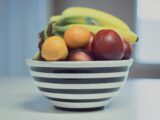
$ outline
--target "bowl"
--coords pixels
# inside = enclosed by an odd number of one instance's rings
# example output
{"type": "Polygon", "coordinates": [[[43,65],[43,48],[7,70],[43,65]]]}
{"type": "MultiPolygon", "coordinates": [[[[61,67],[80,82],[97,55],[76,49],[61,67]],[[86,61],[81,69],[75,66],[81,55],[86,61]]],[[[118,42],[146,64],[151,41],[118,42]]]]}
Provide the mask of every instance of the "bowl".
{"type": "Polygon", "coordinates": [[[129,67],[130,67],[134,59],[124,60],[102,61],[85,61],[87,62],[81,61],[74,62],[72,61],[58,61],[54,62],[42,61],[38,61],[30,59],[27,59],[26,61],[30,68],[30,72],[33,78],[36,85],[43,95],[54,104],[55,107],[67,109],[79,110],[103,108],[106,105],[111,101],[111,98],[117,95],[124,84],[128,76],[129,71],[129,67]]]}

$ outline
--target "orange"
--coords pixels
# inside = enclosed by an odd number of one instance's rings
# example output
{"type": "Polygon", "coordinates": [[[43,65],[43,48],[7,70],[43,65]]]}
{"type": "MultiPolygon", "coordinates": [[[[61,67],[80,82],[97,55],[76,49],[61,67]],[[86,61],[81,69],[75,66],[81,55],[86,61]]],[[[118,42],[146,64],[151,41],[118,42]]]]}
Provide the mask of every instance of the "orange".
{"type": "Polygon", "coordinates": [[[64,40],[60,37],[56,36],[52,36],[45,40],[42,46],[41,53],[41,55],[45,60],[50,61],[64,60],[67,56],[68,54],[68,49],[66,44],[64,40]]]}
{"type": "Polygon", "coordinates": [[[71,48],[80,48],[86,46],[89,42],[90,33],[89,30],[84,27],[80,26],[72,26],[74,27],[69,27],[71,28],[67,29],[64,35],[64,40],[65,40],[68,47],[71,48]]]}

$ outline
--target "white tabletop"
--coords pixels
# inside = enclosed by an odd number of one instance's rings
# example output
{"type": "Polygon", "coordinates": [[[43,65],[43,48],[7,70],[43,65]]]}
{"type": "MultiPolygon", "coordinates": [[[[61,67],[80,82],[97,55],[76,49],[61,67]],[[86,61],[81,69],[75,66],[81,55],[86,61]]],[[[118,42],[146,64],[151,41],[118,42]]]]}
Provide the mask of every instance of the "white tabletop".
{"type": "Polygon", "coordinates": [[[118,96],[112,99],[109,105],[103,110],[96,111],[90,112],[75,112],[63,111],[55,109],[51,103],[47,99],[43,97],[34,85],[31,78],[0,78],[0,120],[160,120],[160,79],[146,79],[128,80],[118,96]]]}

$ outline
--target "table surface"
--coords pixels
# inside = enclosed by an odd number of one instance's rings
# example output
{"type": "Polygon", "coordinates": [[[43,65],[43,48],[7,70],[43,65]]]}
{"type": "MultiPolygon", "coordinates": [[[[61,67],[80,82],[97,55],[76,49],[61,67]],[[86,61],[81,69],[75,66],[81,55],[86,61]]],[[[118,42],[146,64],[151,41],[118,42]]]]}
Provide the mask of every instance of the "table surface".
{"type": "Polygon", "coordinates": [[[35,86],[31,78],[0,78],[0,120],[56,120],[99,120],[154,120],[160,120],[160,79],[142,79],[128,80],[118,96],[114,97],[108,106],[106,106],[104,110],[85,112],[79,112],[63,111],[55,109],[51,103],[47,99],[42,96],[35,86]]]}

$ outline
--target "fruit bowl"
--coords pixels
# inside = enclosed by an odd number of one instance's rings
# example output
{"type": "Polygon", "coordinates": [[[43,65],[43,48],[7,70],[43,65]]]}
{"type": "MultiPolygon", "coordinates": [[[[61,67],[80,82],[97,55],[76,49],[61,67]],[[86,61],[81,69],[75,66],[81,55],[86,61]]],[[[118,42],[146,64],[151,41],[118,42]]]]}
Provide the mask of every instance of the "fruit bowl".
{"type": "Polygon", "coordinates": [[[72,61],[58,61],[52,62],[42,61],[38,61],[30,59],[26,60],[28,66],[30,66],[30,72],[33,78],[36,85],[43,95],[47,98],[53,103],[55,107],[68,109],[79,110],[91,109],[102,108],[110,102],[112,97],[116,96],[124,84],[128,76],[129,71],[129,67],[132,65],[133,59],[125,60],[100,61],[85,61],[87,62],[81,61],[74,62],[72,61]]]}

